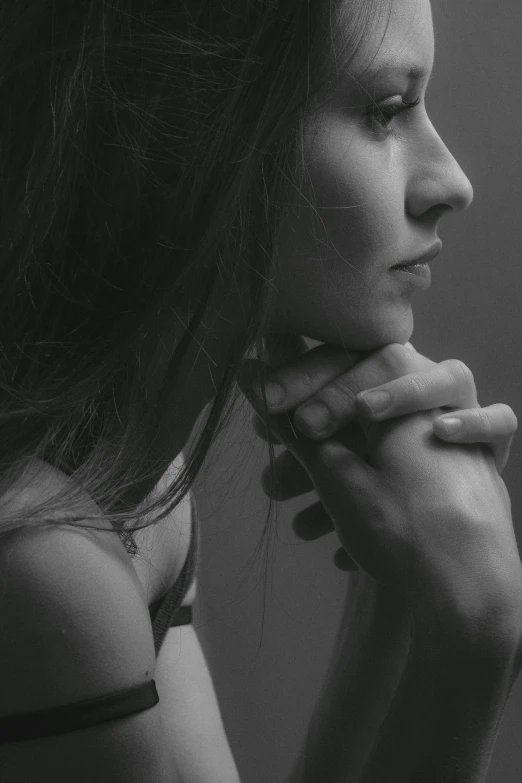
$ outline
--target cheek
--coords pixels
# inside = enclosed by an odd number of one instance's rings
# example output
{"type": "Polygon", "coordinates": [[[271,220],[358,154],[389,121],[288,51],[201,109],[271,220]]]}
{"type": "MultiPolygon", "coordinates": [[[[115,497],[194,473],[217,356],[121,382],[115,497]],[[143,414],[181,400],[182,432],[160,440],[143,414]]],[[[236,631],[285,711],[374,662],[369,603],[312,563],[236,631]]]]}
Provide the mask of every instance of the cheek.
{"type": "Polygon", "coordinates": [[[280,236],[274,285],[277,291],[277,328],[272,329],[294,332],[335,344],[339,342],[340,334],[360,333],[362,325],[370,326],[374,316],[379,310],[379,297],[377,287],[374,283],[375,275],[363,262],[360,256],[354,260],[354,253],[349,246],[353,236],[347,240],[343,233],[347,230],[340,225],[338,235],[332,242],[333,228],[325,223],[330,241],[327,247],[321,240],[321,235],[315,235],[310,226],[310,210],[305,218],[301,215],[299,221],[285,225],[280,236]]]}
{"type": "MultiPolygon", "coordinates": [[[[316,143],[307,163],[312,185],[305,196],[317,207],[318,219],[325,228],[335,251],[348,258],[353,265],[360,269],[370,266],[382,258],[382,253],[393,249],[397,244],[397,229],[404,217],[404,196],[401,192],[401,178],[395,169],[390,146],[369,141],[362,135],[361,130],[333,118],[316,143]]],[[[303,208],[299,229],[299,234],[310,225],[310,214],[313,208],[303,208]]]]}
{"type": "Polygon", "coordinates": [[[411,333],[411,311],[408,304],[389,294],[384,271],[398,246],[397,227],[404,218],[404,206],[399,207],[399,194],[391,188],[390,182],[397,182],[397,177],[390,179],[387,172],[383,173],[382,148],[379,156],[371,155],[367,145],[353,141],[349,145],[325,144],[307,159],[310,182],[278,235],[274,284],[278,294],[273,331],[289,331],[334,344],[370,350],[392,341],[407,341],[411,333]]]}
{"type": "Polygon", "coordinates": [[[308,167],[311,180],[280,231],[277,246],[278,270],[277,275],[280,286],[284,291],[297,294],[298,290],[312,287],[322,302],[332,299],[341,290],[345,302],[347,297],[362,306],[377,273],[381,270],[384,262],[383,255],[394,246],[392,231],[395,224],[390,208],[391,194],[383,192],[383,181],[368,164],[359,160],[353,149],[349,155],[332,154],[340,148],[333,147],[328,156],[315,157],[308,167]]]}

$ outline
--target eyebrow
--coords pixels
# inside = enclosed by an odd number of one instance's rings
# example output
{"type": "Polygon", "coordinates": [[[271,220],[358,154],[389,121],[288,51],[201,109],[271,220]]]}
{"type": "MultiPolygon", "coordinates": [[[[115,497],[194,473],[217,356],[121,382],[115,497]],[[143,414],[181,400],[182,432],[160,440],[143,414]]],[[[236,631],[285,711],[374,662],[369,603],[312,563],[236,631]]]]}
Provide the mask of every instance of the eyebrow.
{"type": "Polygon", "coordinates": [[[379,64],[375,67],[370,67],[364,74],[364,76],[380,77],[390,73],[406,74],[407,78],[411,81],[420,81],[428,77],[431,73],[426,68],[415,63],[410,62],[399,64],[392,61],[386,61],[379,64]]]}

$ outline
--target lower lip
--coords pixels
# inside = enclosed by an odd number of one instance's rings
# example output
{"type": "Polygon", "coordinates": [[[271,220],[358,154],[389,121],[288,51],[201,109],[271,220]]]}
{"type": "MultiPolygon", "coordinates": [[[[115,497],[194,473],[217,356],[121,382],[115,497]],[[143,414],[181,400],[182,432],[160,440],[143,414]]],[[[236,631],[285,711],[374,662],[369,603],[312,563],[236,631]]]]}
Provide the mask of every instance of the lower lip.
{"type": "Polygon", "coordinates": [[[431,271],[429,266],[426,262],[421,264],[411,265],[407,267],[400,267],[392,268],[390,271],[399,276],[402,281],[406,283],[407,282],[418,287],[428,289],[431,284],[431,271]]]}

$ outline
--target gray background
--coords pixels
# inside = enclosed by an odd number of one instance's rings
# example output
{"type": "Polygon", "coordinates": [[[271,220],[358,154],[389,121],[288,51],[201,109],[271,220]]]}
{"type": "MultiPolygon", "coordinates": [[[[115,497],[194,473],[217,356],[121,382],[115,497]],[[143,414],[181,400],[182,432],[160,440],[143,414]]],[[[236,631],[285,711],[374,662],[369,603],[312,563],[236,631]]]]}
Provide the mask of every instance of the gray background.
{"type": "MultiPolygon", "coordinates": [[[[305,730],[322,685],[339,622],[344,595],[349,587],[349,575],[336,569],[331,560],[339,542],[333,533],[315,542],[300,542],[290,528],[294,514],[317,498],[311,494],[278,505],[277,536],[271,556],[263,629],[263,559],[250,561],[264,524],[269,502],[260,487],[260,474],[268,460],[267,446],[250,429],[250,413],[245,409],[215,446],[196,487],[202,538],[199,596],[195,608],[195,625],[212,672],[229,740],[243,783],[283,783],[303,745],[305,730]]],[[[519,0],[458,0],[434,1],[433,8],[436,37],[436,62],[426,100],[432,121],[472,182],[476,199],[466,214],[445,218],[439,227],[445,250],[434,264],[432,289],[414,298],[415,329],[412,342],[419,351],[437,362],[450,358],[461,358],[473,371],[482,407],[499,401],[511,405],[522,423],[522,324],[519,316],[521,296],[521,145],[522,5],[519,0]]],[[[518,783],[522,780],[522,681],[519,677],[504,717],[487,782],[518,783]]],[[[518,541],[521,546],[522,481],[522,438],[517,433],[504,479],[510,492],[518,541]]]]}

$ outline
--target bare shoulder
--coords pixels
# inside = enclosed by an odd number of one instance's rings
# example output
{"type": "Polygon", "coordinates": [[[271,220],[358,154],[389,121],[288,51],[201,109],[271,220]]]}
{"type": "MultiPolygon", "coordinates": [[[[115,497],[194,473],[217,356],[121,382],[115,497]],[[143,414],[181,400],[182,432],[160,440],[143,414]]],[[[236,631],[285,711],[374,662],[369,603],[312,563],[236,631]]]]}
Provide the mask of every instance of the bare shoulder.
{"type": "Polygon", "coordinates": [[[8,542],[0,548],[0,572],[2,576],[2,589],[0,597],[0,672],[9,672],[0,689],[0,715],[16,711],[43,709],[54,706],[61,691],[63,703],[89,697],[94,687],[101,693],[115,689],[115,676],[121,687],[136,684],[154,672],[155,657],[150,630],[150,619],[140,582],[132,568],[122,557],[113,537],[96,538],[88,531],[66,527],[24,530],[10,536],[8,542]],[[98,654],[99,639],[104,638],[105,651],[102,658],[98,654]],[[133,655],[126,653],[132,642],[133,655]]]}
{"type": "Polygon", "coordinates": [[[53,528],[24,528],[0,537],[0,572],[2,579],[0,598],[0,672],[9,672],[9,677],[0,676],[0,715],[16,711],[43,709],[92,696],[93,690],[100,693],[135,684],[154,673],[155,657],[147,605],[141,584],[118,537],[114,533],[93,531],[68,525],[61,525],[53,528]],[[104,640],[103,657],[99,648],[100,639],[104,640]]]}
{"type": "MultiPolygon", "coordinates": [[[[142,585],[120,540],[112,531],[93,531],[69,525],[62,525],[52,528],[24,528],[0,537],[0,717],[49,709],[119,692],[155,679],[156,661],[150,618],[142,585]]],[[[146,780],[156,783],[179,780],[171,748],[167,743],[161,713],[157,706],[79,730],[20,742],[0,743],[0,763],[6,783],[37,779],[104,783],[123,778],[130,783],[146,780]]]]}

